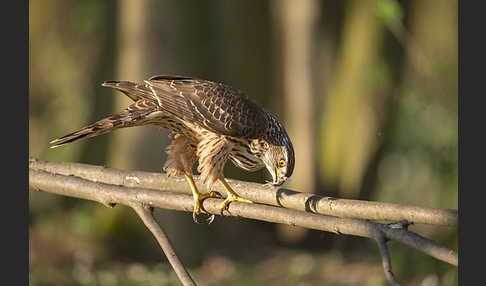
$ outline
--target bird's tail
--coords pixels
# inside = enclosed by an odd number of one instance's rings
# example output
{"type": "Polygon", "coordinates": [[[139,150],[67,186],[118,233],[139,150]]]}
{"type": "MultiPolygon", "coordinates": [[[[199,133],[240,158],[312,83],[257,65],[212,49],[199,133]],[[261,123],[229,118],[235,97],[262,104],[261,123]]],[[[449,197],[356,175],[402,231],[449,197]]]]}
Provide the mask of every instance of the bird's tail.
{"type": "Polygon", "coordinates": [[[147,124],[152,117],[151,114],[158,111],[157,110],[156,106],[152,103],[142,99],[129,106],[128,108],[118,113],[103,119],[64,136],[60,137],[49,142],[51,144],[50,148],[54,148],[62,145],[82,139],[85,139],[97,136],[114,130],[120,128],[129,127],[147,124]]]}
{"type": "Polygon", "coordinates": [[[139,84],[128,81],[117,81],[111,80],[113,81],[106,81],[101,84],[105,87],[110,87],[122,92],[123,93],[134,101],[137,101],[141,99],[149,99],[153,100],[152,92],[147,86],[143,84],[139,84]]]}

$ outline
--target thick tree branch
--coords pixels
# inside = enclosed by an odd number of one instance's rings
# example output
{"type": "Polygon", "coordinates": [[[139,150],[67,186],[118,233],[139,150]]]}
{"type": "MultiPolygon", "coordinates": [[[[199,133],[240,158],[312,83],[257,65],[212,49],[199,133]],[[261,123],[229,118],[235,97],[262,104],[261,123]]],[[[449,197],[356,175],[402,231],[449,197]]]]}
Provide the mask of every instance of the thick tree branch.
{"type": "MultiPolygon", "coordinates": [[[[400,205],[401,204],[332,198],[313,194],[297,192],[292,190],[237,180],[227,180],[236,192],[255,202],[276,206],[282,206],[286,208],[345,218],[356,218],[373,220],[396,221],[405,219],[416,224],[422,223],[426,224],[450,226],[457,226],[458,214],[457,210],[400,205]]],[[[34,158],[30,158],[29,167],[34,170],[41,170],[64,175],[74,175],[88,180],[130,187],[148,188],[172,192],[191,194],[184,178],[168,178],[165,174],[139,171],[130,171],[76,163],[58,163],[42,161],[34,158]]],[[[225,191],[217,184],[214,189],[224,195],[225,191]]],[[[205,185],[199,184],[200,191],[207,191],[205,185]]]]}
{"type": "MultiPolygon", "coordinates": [[[[435,258],[457,266],[458,262],[457,253],[432,241],[404,228],[393,228],[383,224],[361,219],[341,218],[259,204],[248,204],[235,202],[230,205],[229,210],[230,215],[277,223],[281,223],[341,234],[352,235],[376,239],[376,231],[381,232],[386,239],[397,241],[421,251],[435,258]]],[[[68,176],[30,169],[29,174],[29,183],[32,188],[62,195],[91,200],[99,202],[107,206],[112,206],[116,204],[122,204],[130,206],[134,204],[147,205],[160,208],[192,212],[193,206],[192,195],[180,194],[151,189],[127,187],[91,181],[74,176],[68,176]]],[[[219,214],[222,199],[210,198],[203,201],[203,207],[208,213],[219,214]]]]}
{"type": "MultiPolygon", "coordinates": [[[[413,217],[424,223],[432,223],[442,225],[455,225],[453,210],[430,209],[406,206],[398,206],[399,211],[383,212],[376,214],[375,208],[382,207],[392,210],[395,204],[388,204],[319,197],[313,204],[311,198],[317,196],[253,184],[230,180],[236,191],[257,202],[269,202],[269,195],[273,194],[276,198],[273,205],[294,206],[290,209],[260,204],[250,204],[235,202],[230,205],[227,214],[229,215],[276,223],[280,223],[341,234],[359,236],[374,239],[378,245],[386,278],[391,285],[399,285],[393,274],[386,242],[392,239],[423,252],[435,258],[457,266],[458,262],[457,253],[435,242],[408,230],[408,221],[404,220],[391,224],[383,224],[364,219],[337,217],[312,213],[311,209],[315,212],[320,200],[329,200],[331,205],[327,206],[331,213],[336,209],[332,205],[332,201],[346,201],[340,211],[349,210],[354,217],[360,214],[356,209],[364,209],[366,205],[372,206],[372,212],[363,215],[367,218],[371,217],[390,220],[394,217],[410,217],[407,211],[414,212],[413,217]],[[244,189],[257,186],[256,190],[244,189]],[[440,216],[449,217],[445,219],[440,216]]],[[[183,179],[169,178],[164,174],[135,171],[126,171],[73,163],[51,163],[30,158],[29,168],[29,184],[30,188],[67,196],[96,201],[110,207],[120,203],[133,208],[156,238],[183,285],[196,285],[173,250],[167,237],[152,215],[152,207],[193,212],[193,199],[191,195],[178,193],[173,191],[188,193],[185,189],[189,189],[183,179]]],[[[203,201],[202,205],[205,211],[211,214],[219,215],[222,199],[210,198],[203,201]]]]}

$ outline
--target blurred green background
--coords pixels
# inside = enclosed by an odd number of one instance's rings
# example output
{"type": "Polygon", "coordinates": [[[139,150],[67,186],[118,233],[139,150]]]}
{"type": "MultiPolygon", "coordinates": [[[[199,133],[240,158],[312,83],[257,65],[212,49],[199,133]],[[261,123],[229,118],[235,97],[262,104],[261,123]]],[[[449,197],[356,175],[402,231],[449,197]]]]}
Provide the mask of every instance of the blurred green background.
{"type": "MultiPolygon", "coordinates": [[[[243,91],[282,120],[294,144],[296,156],[296,168],[288,187],[296,190],[346,198],[382,201],[422,206],[458,209],[458,1],[415,0],[411,1],[374,0],[334,1],[261,1],[117,0],[97,1],[29,0],[29,7],[29,90],[29,155],[45,160],[103,165],[115,168],[160,171],[166,158],[164,150],[168,143],[167,130],[150,126],[125,129],[55,149],[48,149],[48,142],[119,110],[129,103],[128,97],[100,85],[102,81],[114,79],[140,81],[156,74],[186,75],[227,83],[243,91]]],[[[218,217],[210,226],[194,224],[190,213],[156,210],[156,217],[165,227],[179,255],[199,285],[386,285],[377,246],[370,240],[236,218],[218,217]]],[[[29,195],[29,269],[31,285],[180,285],[152,236],[131,209],[121,206],[110,209],[97,203],[32,191],[29,195]]],[[[394,272],[403,285],[457,285],[457,268],[391,241],[390,250],[394,272]]],[[[457,228],[413,225],[412,229],[457,251],[457,228]]],[[[226,177],[262,182],[268,178],[264,171],[246,173],[227,163],[226,177]]]]}

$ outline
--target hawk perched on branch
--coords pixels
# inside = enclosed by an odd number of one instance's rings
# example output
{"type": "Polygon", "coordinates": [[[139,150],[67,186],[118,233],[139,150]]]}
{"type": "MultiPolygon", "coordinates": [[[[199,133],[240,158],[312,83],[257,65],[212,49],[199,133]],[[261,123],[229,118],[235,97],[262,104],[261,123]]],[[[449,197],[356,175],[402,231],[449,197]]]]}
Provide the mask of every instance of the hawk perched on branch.
{"type": "Polygon", "coordinates": [[[292,174],[294,167],[294,152],[292,144],[281,122],[274,116],[249,99],[244,93],[225,84],[183,76],[159,75],[146,80],[141,84],[125,81],[105,81],[102,86],[115,88],[131,98],[135,102],[124,110],[81,129],[50,142],[55,147],[81,139],[93,137],[120,128],[151,124],[157,125],[171,130],[170,137],[172,141],[167,149],[168,159],[163,168],[169,176],[184,175],[190,185],[194,199],[193,219],[202,212],[200,205],[205,198],[218,196],[214,191],[204,195],[198,191],[192,176],[192,166],[198,160],[202,180],[211,188],[216,181],[220,182],[228,195],[221,207],[221,212],[227,208],[232,201],[252,202],[237,195],[225,180],[223,170],[225,163],[229,159],[237,166],[248,171],[255,171],[265,167],[272,176],[274,185],[281,185],[292,174]]]}

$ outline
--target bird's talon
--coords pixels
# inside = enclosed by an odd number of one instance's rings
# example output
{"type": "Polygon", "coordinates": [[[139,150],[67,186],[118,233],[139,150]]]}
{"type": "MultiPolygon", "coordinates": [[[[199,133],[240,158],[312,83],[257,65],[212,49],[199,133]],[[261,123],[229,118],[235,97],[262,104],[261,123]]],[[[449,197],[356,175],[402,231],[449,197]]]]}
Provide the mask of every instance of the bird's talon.
{"type": "Polygon", "coordinates": [[[209,198],[221,197],[221,196],[218,192],[212,191],[206,194],[203,194],[199,193],[195,187],[195,185],[191,184],[192,180],[193,179],[188,179],[190,182],[192,188],[194,186],[195,191],[193,191],[194,202],[193,219],[195,223],[200,223],[197,218],[198,215],[202,214],[209,215],[209,217],[204,221],[208,224],[212,223],[214,219],[214,214],[210,215],[204,212],[203,213],[202,202],[204,199],[209,198]]]}
{"type": "Polygon", "coordinates": [[[214,220],[215,216],[213,213],[212,216],[211,214],[207,220],[206,218],[206,223],[209,224],[211,224],[214,220]]]}
{"type": "Polygon", "coordinates": [[[247,199],[242,198],[238,196],[229,196],[221,205],[221,215],[223,215],[223,213],[225,210],[229,212],[228,208],[229,208],[230,203],[235,202],[233,201],[248,203],[253,203],[253,202],[247,199]]]}
{"type": "Polygon", "coordinates": [[[211,191],[208,195],[208,197],[215,198],[222,198],[222,196],[219,192],[213,191],[211,191]]]}
{"type": "Polygon", "coordinates": [[[213,214],[202,213],[196,214],[196,212],[193,212],[193,221],[198,224],[202,224],[200,223],[202,222],[198,221],[197,216],[201,214],[206,215],[208,215],[208,218],[205,218],[204,221],[205,223],[210,224],[214,221],[215,215],[213,214]]]}
{"type": "Polygon", "coordinates": [[[227,212],[229,207],[230,201],[226,200],[221,204],[221,210],[220,212],[222,216],[224,214],[222,213],[226,210],[227,212]]]}

